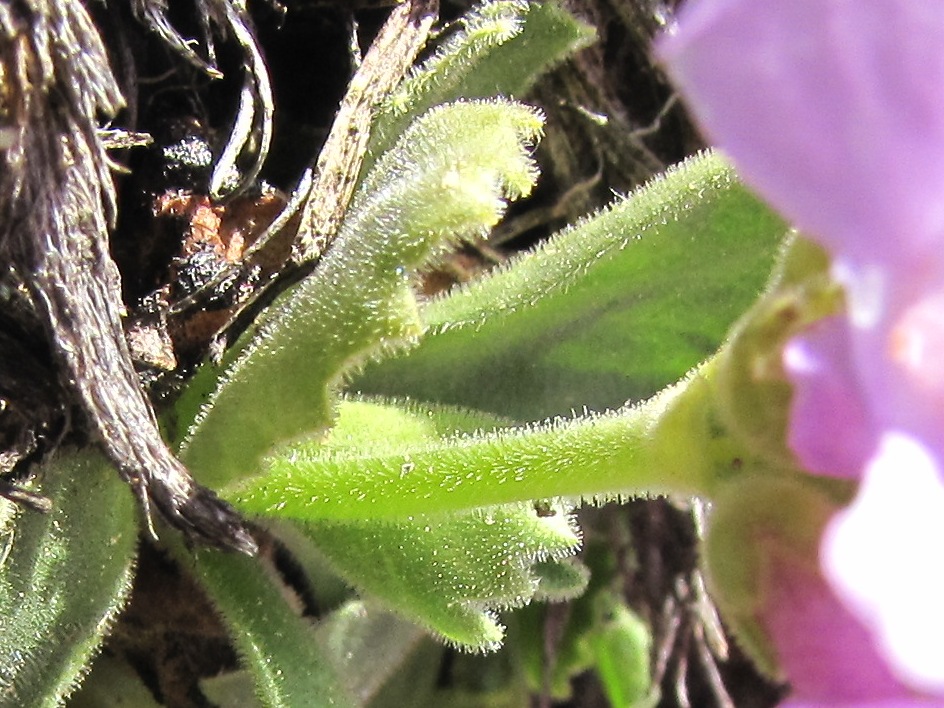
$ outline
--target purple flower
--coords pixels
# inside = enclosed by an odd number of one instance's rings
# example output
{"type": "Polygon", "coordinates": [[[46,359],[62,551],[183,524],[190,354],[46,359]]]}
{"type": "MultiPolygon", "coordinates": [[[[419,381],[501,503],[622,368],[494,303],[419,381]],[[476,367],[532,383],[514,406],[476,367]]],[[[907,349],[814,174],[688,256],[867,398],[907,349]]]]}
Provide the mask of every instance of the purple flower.
{"type": "Polygon", "coordinates": [[[763,605],[759,610],[762,626],[774,640],[782,668],[791,681],[794,699],[789,706],[818,705],[809,699],[828,700],[830,705],[860,705],[869,701],[882,702],[888,705],[907,705],[911,697],[885,665],[882,658],[872,647],[868,631],[839,600],[819,571],[814,558],[811,563],[781,539],[769,536],[759,542],[769,568],[764,579],[763,605]]]}
{"type": "MultiPolygon", "coordinates": [[[[862,480],[856,501],[834,518],[823,539],[820,564],[828,589],[863,631],[854,642],[845,617],[820,612],[821,633],[837,658],[859,650],[863,681],[874,651],[885,661],[899,686],[900,698],[873,694],[875,705],[908,705],[916,694],[944,697],[944,318],[944,2],[925,0],[690,0],[674,32],[663,39],[659,50],[709,137],[733,159],[744,179],[806,234],[831,252],[834,276],[846,289],[846,312],[818,323],[788,344],[783,360],[795,388],[788,439],[797,457],[810,472],[862,480]]],[[[797,688],[797,705],[826,705],[841,699],[861,706],[869,702],[838,694],[819,668],[791,660],[799,631],[816,632],[808,623],[772,622],[769,629],[797,688]]],[[[802,586],[825,602],[816,580],[807,577],[802,586]]]]}
{"type": "Polygon", "coordinates": [[[944,692],[941,676],[944,659],[944,614],[940,607],[944,593],[944,565],[941,554],[944,529],[944,487],[941,483],[939,462],[911,436],[890,432],[883,436],[880,448],[868,465],[857,496],[852,505],[835,516],[827,529],[821,549],[821,561],[825,575],[851,612],[876,634],[878,648],[887,659],[894,672],[906,683],[940,695],[944,692]]]}

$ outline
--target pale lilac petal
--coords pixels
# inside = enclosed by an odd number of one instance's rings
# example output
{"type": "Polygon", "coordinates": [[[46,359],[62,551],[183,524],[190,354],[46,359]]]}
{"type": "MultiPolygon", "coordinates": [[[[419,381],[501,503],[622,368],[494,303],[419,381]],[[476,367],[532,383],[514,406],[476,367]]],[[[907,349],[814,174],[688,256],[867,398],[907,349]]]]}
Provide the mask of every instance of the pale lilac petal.
{"type": "Polygon", "coordinates": [[[867,403],[863,397],[860,383],[855,375],[847,320],[834,317],[819,322],[789,343],[784,352],[784,366],[793,384],[789,437],[790,446],[806,470],[819,474],[857,479],[876,446],[877,436],[867,403]]]}
{"type": "MultiPolygon", "coordinates": [[[[845,424],[853,431],[861,431],[860,418],[866,418],[874,432],[893,430],[906,432],[918,439],[940,459],[944,459],[944,349],[944,280],[920,281],[910,272],[875,267],[848,269],[841,273],[846,286],[847,312],[844,329],[841,324],[829,325],[824,331],[818,323],[809,333],[804,333],[787,349],[791,356],[807,364],[807,370],[785,361],[799,399],[815,395],[820,403],[830,395],[853,396],[864,409],[856,416],[845,410],[842,421],[830,421],[830,407],[817,407],[816,402],[794,409],[791,419],[791,440],[801,441],[803,428],[845,424]],[[827,390],[817,392],[809,390],[815,385],[827,390]],[[815,377],[807,372],[811,369],[821,374],[815,377]]],[[[836,445],[845,445],[845,438],[836,437],[836,445]]],[[[811,471],[822,472],[818,467],[811,466],[811,471]]]]}
{"type": "Polygon", "coordinates": [[[944,708],[944,700],[939,699],[916,697],[897,697],[885,699],[873,699],[838,702],[830,699],[824,700],[788,700],[780,704],[778,708],[944,708]]]}
{"type": "Polygon", "coordinates": [[[925,448],[910,437],[889,432],[883,438],[880,450],[867,469],[860,492],[851,506],[838,514],[831,523],[824,538],[822,552],[823,571],[843,601],[874,634],[878,647],[900,680],[926,693],[944,696],[944,565],[941,561],[944,548],[944,492],[938,464],[925,448]]]}
{"type": "MultiPolygon", "coordinates": [[[[900,429],[918,437],[937,459],[944,460],[944,360],[944,288],[934,289],[929,288],[898,308],[885,324],[880,353],[869,361],[863,360],[860,364],[864,377],[872,390],[872,408],[881,413],[886,420],[885,429],[900,429]]],[[[867,351],[863,345],[863,355],[867,351]]]]}
{"type": "Polygon", "coordinates": [[[944,226],[944,16],[944,2],[891,0],[702,0],[682,9],[676,33],[665,37],[657,49],[711,139],[732,157],[745,179],[798,226],[838,252],[882,251],[885,258],[913,257],[916,251],[936,254],[944,226]]]}
{"type": "Polygon", "coordinates": [[[838,599],[815,566],[811,567],[805,559],[794,558],[777,543],[769,543],[765,549],[768,562],[767,582],[761,616],[763,625],[776,648],[780,664],[791,682],[793,698],[817,705],[855,704],[868,700],[910,698],[909,693],[887,668],[875,648],[867,630],[838,599]]]}

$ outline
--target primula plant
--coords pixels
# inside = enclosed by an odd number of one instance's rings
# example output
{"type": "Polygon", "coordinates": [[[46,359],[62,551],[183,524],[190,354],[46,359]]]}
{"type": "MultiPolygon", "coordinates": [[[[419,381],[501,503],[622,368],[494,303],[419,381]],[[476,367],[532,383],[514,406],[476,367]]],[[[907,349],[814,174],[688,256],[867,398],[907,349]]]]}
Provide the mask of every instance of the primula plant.
{"type": "MultiPolygon", "coordinates": [[[[199,705],[332,706],[528,705],[532,694],[564,701],[587,669],[611,706],[667,705],[687,695],[663,695],[669,642],[625,599],[613,545],[582,545],[581,509],[664,495],[691,512],[707,590],[694,570],[692,592],[701,619],[693,629],[717,704],[772,705],[781,694],[793,705],[932,705],[943,692],[936,541],[941,536],[935,345],[940,339],[937,196],[944,99],[944,12],[897,2],[691,0],[655,48],[719,152],[701,151],[469,283],[431,296],[422,293],[423,276],[467,243],[481,243],[536,185],[545,113],[523,101],[542,75],[595,40],[593,30],[556,3],[490,0],[463,14],[412,69],[434,21],[435,3],[413,0],[393,9],[351,80],[329,136],[283,202],[258,185],[281,107],[246,5],[230,0],[199,2],[201,42],[187,40],[161,1],[132,1],[126,19],[150,28],[167,52],[209,82],[222,80],[213,37],[240,49],[235,117],[217,149],[172,132],[160,178],[199,175],[186,189],[152,190],[151,214],[185,224],[163,283],[117,283],[130,257],[106,242],[117,211],[108,150],[143,150],[153,135],[100,125],[124,100],[109,66],[116,54],[95,4],[2,0],[2,188],[7,356],[23,356],[20,388],[0,379],[22,434],[9,444],[0,515],[0,702],[4,705],[181,705],[107,643],[140,569],[162,563],[187,585],[195,625],[204,611],[219,616],[239,668],[202,683],[199,705]],[[728,632],[770,683],[762,697],[727,689],[715,666],[728,651],[714,603],[728,632]],[[551,657],[543,603],[572,602],[551,657]],[[442,685],[444,646],[467,677],[463,686],[442,685]],[[16,343],[40,330],[49,351],[16,343]]],[[[131,617],[141,635],[163,631],[131,617]]]]}

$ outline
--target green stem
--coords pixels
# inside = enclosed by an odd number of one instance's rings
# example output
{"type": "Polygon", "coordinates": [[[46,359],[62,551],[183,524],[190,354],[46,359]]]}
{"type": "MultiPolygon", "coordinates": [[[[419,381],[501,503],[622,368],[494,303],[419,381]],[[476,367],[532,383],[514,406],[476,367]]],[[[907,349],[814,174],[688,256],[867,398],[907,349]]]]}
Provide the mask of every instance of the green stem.
{"type": "Polygon", "coordinates": [[[703,371],[641,405],[616,412],[528,428],[442,440],[427,446],[373,456],[340,455],[304,458],[304,453],[273,459],[268,473],[230,488],[225,495],[246,512],[301,519],[347,519],[402,518],[417,514],[431,514],[552,497],[586,498],[598,496],[666,494],[710,495],[717,480],[737,466],[737,453],[713,417],[709,383],[703,371]]]}

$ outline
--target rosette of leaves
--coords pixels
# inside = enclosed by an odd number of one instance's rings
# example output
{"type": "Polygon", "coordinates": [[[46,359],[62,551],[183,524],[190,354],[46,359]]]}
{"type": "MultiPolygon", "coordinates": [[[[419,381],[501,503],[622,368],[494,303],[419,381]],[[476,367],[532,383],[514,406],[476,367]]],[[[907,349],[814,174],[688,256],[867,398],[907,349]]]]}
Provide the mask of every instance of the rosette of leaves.
{"type": "MultiPolygon", "coordinates": [[[[729,471],[702,378],[685,376],[719,346],[728,328],[760,291],[785,228],[782,222],[743,188],[722,158],[707,154],[691,160],[468,288],[425,302],[412,288],[416,272],[458,240],[485,234],[501,217],[508,200],[528,194],[538,175],[529,151],[542,131],[539,111],[501,96],[519,95],[540,72],[588,39],[587,30],[554,5],[493,1],[474,11],[438,54],[412,74],[377,117],[365,174],[335,242],[311,275],[267,310],[255,331],[215,368],[203,370],[176,408],[181,457],[199,480],[283,538],[299,559],[319,558],[357,590],[363,601],[345,603],[316,627],[293,611],[266,570],[251,558],[174,547],[175,557],[203,583],[230,630],[249,681],[264,706],[382,705],[419,691],[420,680],[393,693],[378,690],[401,674],[416,676],[417,625],[470,651],[496,649],[504,636],[497,612],[539,599],[568,598],[583,591],[587,573],[571,559],[581,540],[570,511],[579,503],[661,492],[709,493],[729,471]]],[[[99,515],[69,483],[77,466],[97,464],[83,456],[55,461],[38,490],[54,499],[60,519],[20,515],[4,526],[11,549],[0,574],[3,624],[3,691],[25,704],[58,704],[75,686],[128,592],[135,525],[128,496],[114,480],[114,511],[99,515]],[[44,603],[22,604],[29,588],[43,588],[44,603]],[[26,635],[49,638],[18,645],[26,635]]],[[[613,666],[622,645],[647,646],[638,630],[613,634],[611,624],[629,625],[617,606],[595,636],[595,664],[607,668],[613,696],[645,694],[638,670],[623,687],[613,666]]]]}
{"type": "MultiPolygon", "coordinates": [[[[365,290],[361,266],[339,266],[321,294],[329,305],[304,308],[317,318],[297,314],[298,294],[274,311],[260,333],[262,353],[251,344],[238,357],[198,416],[183,445],[184,460],[239,508],[254,516],[292,522],[298,532],[294,548],[310,543],[367,599],[411,618],[453,643],[482,650],[497,646],[502,632],[491,610],[580,593],[586,576],[559,563],[580,541],[567,515],[574,503],[661,492],[709,493],[731,470],[727,439],[718,436],[701,377],[673,386],[704,355],[691,340],[720,344],[727,326],[760,289],[784,225],[740,186],[727,164],[707,154],[676,169],[660,181],[552,239],[547,245],[469,288],[428,303],[418,303],[406,285],[403,258],[389,258],[383,271],[399,294],[399,317],[375,303],[352,311],[379,315],[370,327],[358,318],[338,340],[337,362],[318,379],[318,394],[300,394],[299,428],[280,427],[284,442],[265,448],[244,432],[266,426],[272,409],[291,411],[290,396],[304,386],[299,367],[316,370],[324,353],[322,327],[336,333],[339,290],[348,274],[365,290]],[[526,371],[540,368],[558,396],[580,396],[598,410],[613,404],[606,396],[635,397],[634,386],[656,388],[652,398],[611,411],[556,417],[560,403],[526,371]],[[667,346],[676,362],[632,356],[646,346],[667,346]],[[594,353],[604,339],[624,352],[621,360],[602,361],[594,353]],[[345,384],[345,367],[371,353],[375,362],[345,384]],[[504,371],[492,364],[523,351],[530,362],[504,371]],[[383,356],[413,335],[426,331],[419,343],[397,356],[383,356]],[[681,284],[661,267],[670,262],[688,274],[681,284]],[[362,395],[331,402],[332,391],[345,387],[362,395]],[[371,336],[353,351],[345,348],[366,330],[371,336]],[[612,391],[615,376],[626,377],[620,393],[612,391]],[[313,404],[324,401],[322,419],[313,404]]],[[[219,598],[229,582],[249,570],[226,572],[224,566],[246,565],[244,560],[203,553],[197,570],[219,598]]],[[[527,111],[511,104],[463,103],[435,109],[418,126],[456,110],[467,127],[472,119],[465,111],[527,111]]],[[[613,665],[622,643],[596,642],[600,667],[613,665]]],[[[386,245],[406,232],[399,227],[386,233],[386,245]]],[[[346,239],[335,245],[339,261],[346,239]]]]}

